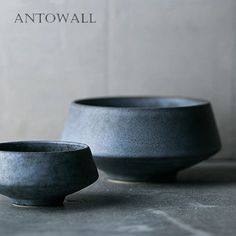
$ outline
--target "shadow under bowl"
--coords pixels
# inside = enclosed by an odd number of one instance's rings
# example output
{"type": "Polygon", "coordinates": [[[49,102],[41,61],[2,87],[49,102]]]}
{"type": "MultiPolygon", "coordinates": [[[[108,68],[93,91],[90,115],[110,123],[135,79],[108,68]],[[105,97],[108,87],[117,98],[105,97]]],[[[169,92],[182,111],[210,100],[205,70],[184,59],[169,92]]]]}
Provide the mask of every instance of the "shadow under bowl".
{"type": "Polygon", "coordinates": [[[97,169],[94,163],[90,149],[87,145],[79,143],[65,142],[41,141],[21,141],[17,142],[12,142],[0,143],[0,193],[12,199],[12,203],[16,205],[35,206],[55,206],[62,205],[65,197],[67,195],[82,189],[96,181],[98,177],[97,169]]]}
{"type": "Polygon", "coordinates": [[[208,158],[220,150],[221,146],[220,139],[210,102],[198,99],[175,97],[109,97],[107,98],[98,98],[79,100],[72,103],[68,118],[65,125],[62,140],[85,142],[90,146],[98,168],[106,172],[110,179],[128,181],[158,181],[174,179],[178,171],[188,167],[208,158]]]}

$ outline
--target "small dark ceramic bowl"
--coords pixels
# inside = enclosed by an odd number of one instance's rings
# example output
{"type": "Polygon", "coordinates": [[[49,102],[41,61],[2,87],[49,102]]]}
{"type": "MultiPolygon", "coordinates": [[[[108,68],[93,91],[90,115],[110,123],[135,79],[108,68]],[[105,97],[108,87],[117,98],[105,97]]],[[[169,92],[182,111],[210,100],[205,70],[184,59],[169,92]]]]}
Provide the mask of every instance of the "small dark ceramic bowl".
{"type": "Polygon", "coordinates": [[[215,121],[210,103],[206,101],[197,99],[174,97],[114,97],[112,98],[103,98],[79,100],[72,103],[69,115],[65,127],[62,138],[64,140],[86,142],[90,146],[98,168],[104,171],[109,175],[111,179],[127,181],[153,181],[172,180],[178,171],[188,167],[208,158],[220,150],[221,144],[215,121]]]}
{"type": "Polygon", "coordinates": [[[67,142],[37,141],[24,141],[20,142],[14,142],[0,143],[0,193],[7,196],[12,199],[12,202],[17,205],[53,206],[62,205],[65,197],[67,195],[82,189],[96,181],[98,177],[98,173],[92,157],[91,151],[88,146],[84,144],[67,142]]]}

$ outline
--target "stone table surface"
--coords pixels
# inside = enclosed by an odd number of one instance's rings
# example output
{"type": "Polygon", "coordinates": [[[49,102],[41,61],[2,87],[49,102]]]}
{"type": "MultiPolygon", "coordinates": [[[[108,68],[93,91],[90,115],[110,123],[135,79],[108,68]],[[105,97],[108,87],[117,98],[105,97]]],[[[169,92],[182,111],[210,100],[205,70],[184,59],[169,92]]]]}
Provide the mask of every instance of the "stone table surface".
{"type": "Polygon", "coordinates": [[[226,162],[212,161],[210,162],[205,162],[182,172],[178,176],[178,181],[174,183],[151,184],[141,183],[133,183],[119,184],[110,182],[101,174],[100,179],[93,185],[77,193],[68,196],[64,206],[55,208],[17,207],[11,205],[9,199],[1,195],[0,198],[0,235],[20,235],[24,236],[31,235],[51,235],[49,236],[60,235],[66,236],[75,235],[100,235],[104,236],[109,235],[184,235],[204,236],[215,235],[236,235],[236,162],[226,162]]]}

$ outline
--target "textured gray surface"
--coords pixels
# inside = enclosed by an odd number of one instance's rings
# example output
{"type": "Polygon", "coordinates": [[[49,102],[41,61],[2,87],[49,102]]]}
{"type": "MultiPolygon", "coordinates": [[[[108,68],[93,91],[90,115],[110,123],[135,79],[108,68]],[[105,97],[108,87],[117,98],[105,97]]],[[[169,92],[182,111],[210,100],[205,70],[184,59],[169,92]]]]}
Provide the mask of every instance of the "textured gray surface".
{"type": "Polygon", "coordinates": [[[168,175],[173,177],[177,171],[193,165],[212,156],[221,149],[221,144],[214,117],[210,104],[204,101],[186,99],[169,97],[112,97],[114,98],[78,100],[71,104],[70,111],[67,119],[62,137],[62,140],[82,143],[86,143],[91,149],[97,166],[115,179],[138,180],[151,180],[168,175]]]}
{"type": "Polygon", "coordinates": [[[78,193],[72,195],[67,198],[67,202],[63,208],[19,208],[9,205],[9,200],[2,196],[0,198],[0,235],[46,235],[50,236],[57,235],[141,235],[188,235],[199,236],[222,235],[236,235],[236,197],[236,164],[228,162],[206,162],[183,172],[179,176],[179,182],[171,184],[115,184],[107,181],[102,178],[92,186],[78,193]]]}
{"type": "Polygon", "coordinates": [[[55,205],[62,205],[65,196],[78,191],[86,187],[95,182],[98,178],[98,172],[93,159],[90,149],[87,145],[65,142],[46,142],[48,141],[34,142],[29,141],[27,142],[18,142],[0,143],[0,193],[11,198],[13,203],[21,205],[55,205]]]}
{"type": "Polygon", "coordinates": [[[208,99],[212,101],[223,142],[223,148],[220,156],[226,158],[232,158],[236,156],[234,146],[236,134],[235,118],[236,114],[236,98],[234,94],[236,89],[235,77],[236,71],[236,0],[95,0],[43,0],[39,1],[21,0],[8,1],[0,0],[0,100],[1,113],[0,120],[1,140],[16,139],[30,139],[35,138],[46,139],[59,137],[71,100],[89,96],[148,94],[157,95],[186,95],[208,99]],[[98,23],[92,25],[36,24],[27,24],[21,25],[12,23],[18,12],[82,12],[80,11],[93,12],[98,23]]]}

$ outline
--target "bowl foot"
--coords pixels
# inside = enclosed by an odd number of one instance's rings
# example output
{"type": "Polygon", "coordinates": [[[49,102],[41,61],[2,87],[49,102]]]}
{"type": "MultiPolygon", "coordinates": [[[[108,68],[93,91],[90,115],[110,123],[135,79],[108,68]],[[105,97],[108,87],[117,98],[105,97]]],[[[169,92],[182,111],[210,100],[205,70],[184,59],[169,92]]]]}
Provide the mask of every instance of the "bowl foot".
{"type": "Polygon", "coordinates": [[[110,182],[119,183],[141,183],[145,182],[152,183],[171,183],[176,182],[177,178],[177,173],[171,173],[169,174],[161,175],[148,177],[144,177],[124,176],[110,175],[109,174],[108,179],[110,182]]]}
{"type": "Polygon", "coordinates": [[[61,198],[45,199],[12,199],[12,204],[16,206],[63,206],[64,199],[65,197],[61,198]]]}

